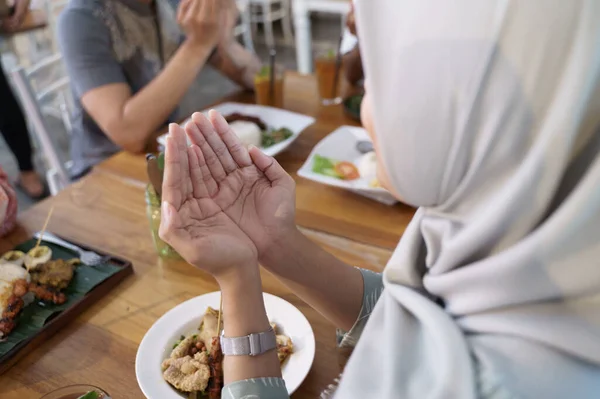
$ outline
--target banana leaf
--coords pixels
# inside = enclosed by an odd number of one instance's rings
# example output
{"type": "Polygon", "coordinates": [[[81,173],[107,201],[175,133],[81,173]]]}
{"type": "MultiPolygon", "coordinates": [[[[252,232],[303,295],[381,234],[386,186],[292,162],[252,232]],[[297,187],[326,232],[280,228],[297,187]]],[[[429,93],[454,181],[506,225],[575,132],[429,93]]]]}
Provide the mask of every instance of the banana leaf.
{"type": "MultiPolygon", "coordinates": [[[[108,263],[97,266],[89,266],[81,264],[77,267],[72,281],[64,291],[68,299],[63,305],[56,305],[48,302],[36,301],[25,307],[18,317],[16,328],[4,339],[0,343],[0,357],[5,354],[21,342],[34,336],[54,317],[77,302],[99,284],[122,269],[119,267],[108,263]]],[[[60,246],[44,242],[43,244],[52,249],[52,259],[71,259],[76,257],[75,253],[60,246]]],[[[37,240],[30,240],[14,248],[26,253],[35,246],[37,240]]]]}

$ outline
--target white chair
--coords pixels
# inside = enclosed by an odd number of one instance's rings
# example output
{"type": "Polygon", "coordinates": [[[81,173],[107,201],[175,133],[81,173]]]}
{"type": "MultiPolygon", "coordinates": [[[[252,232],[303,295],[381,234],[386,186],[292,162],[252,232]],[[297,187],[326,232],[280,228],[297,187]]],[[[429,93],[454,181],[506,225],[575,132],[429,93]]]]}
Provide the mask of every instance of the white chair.
{"type": "Polygon", "coordinates": [[[244,45],[250,52],[254,53],[255,51],[252,36],[251,22],[251,18],[249,0],[239,0],[236,2],[240,15],[240,24],[235,27],[234,33],[235,37],[242,36],[244,45]]]}
{"type": "Polygon", "coordinates": [[[273,27],[272,23],[275,21],[281,20],[285,42],[289,45],[293,44],[294,37],[293,39],[291,16],[291,5],[290,0],[250,0],[251,8],[251,21],[253,24],[262,23],[264,26],[265,36],[266,42],[268,47],[273,48],[275,45],[275,41],[273,33],[273,27]],[[274,10],[274,6],[280,6],[274,10]]]}
{"type": "Polygon", "coordinates": [[[44,115],[53,115],[49,110],[58,105],[60,118],[65,126],[66,131],[70,133],[70,113],[72,102],[70,91],[69,79],[65,76],[59,78],[53,82],[46,84],[40,84],[36,80],[36,76],[47,73],[55,73],[57,68],[62,68],[62,60],[60,55],[54,55],[29,68],[18,67],[11,72],[12,80],[21,101],[26,117],[31,124],[35,135],[40,146],[48,167],[46,176],[51,194],[55,195],[69,184],[70,180],[68,172],[68,166],[62,162],[55,144],[55,139],[50,133],[46,123],[44,115]]]}

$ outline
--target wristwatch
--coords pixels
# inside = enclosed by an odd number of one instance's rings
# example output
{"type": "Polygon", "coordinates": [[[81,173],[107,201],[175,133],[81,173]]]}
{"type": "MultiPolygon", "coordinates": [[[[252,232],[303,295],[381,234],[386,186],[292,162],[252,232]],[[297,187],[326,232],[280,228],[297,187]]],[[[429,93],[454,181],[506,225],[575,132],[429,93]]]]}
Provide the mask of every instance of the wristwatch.
{"type": "Polygon", "coordinates": [[[226,337],[222,335],[220,338],[222,352],[226,356],[257,356],[267,352],[276,348],[276,339],[275,334],[272,328],[265,332],[255,333],[240,337],[226,337]]]}

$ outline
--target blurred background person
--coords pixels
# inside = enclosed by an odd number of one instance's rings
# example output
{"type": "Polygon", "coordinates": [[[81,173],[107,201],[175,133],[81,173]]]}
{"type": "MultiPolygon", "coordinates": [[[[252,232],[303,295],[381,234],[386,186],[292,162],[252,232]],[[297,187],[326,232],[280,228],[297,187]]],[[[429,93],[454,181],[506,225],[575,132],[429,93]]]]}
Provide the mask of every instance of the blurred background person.
{"type": "Polygon", "coordinates": [[[239,85],[248,89],[253,88],[253,78],[260,67],[259,60],[233,39],[233,31],[238,14],[234,0],[108,0],[104,1],[72,0],[61,16],[58,29],[59,42],[76,100],[73,122],[71,153],[73,161],[72,175],[76,178],[83,175],[94,165],[122,149],[135,153],[144,152],[159,128],[170,121],[177,121],[197,109],[202,93],[188,90],[205,64],[210,64],[239,85]]]}
{"type": "Polygon", "coordinates": [[[17,211],[17,199],[14,191],[8,182],[8,178],[3,169],[0,166],[0,237],[1,237],[9,233],[14,227],[16,221],[17,211]]]}
{"type": "MultiPolygon", "coordinates": [[[[43,183],[40,177],[34,169],[32,147],[30,138],[25,119],[19,104],[9,84],[1,62],[0,63],[0,131],[9,148],[17,160],[19,171],[19,175],[16,184],[31,198],[38,199],[44,196],[46,191],[43,183]]],[[[2,22],[2,27],[9,32],[19,27],[22,23],[30,4],[30,0],[16,0],[14,7],[14,12],[12,16],[5,18],[2,22]]]]}
{"type": "Polygon", "coordinates": [[[346,28],[344,31],[340,50],[343,55],[343,68],[345,76],[348,82],[354,86],[362,83],[364,79],[364,75],[356,25],[354,3],[351,4],[351,9],[346,18],[346,28]]]}

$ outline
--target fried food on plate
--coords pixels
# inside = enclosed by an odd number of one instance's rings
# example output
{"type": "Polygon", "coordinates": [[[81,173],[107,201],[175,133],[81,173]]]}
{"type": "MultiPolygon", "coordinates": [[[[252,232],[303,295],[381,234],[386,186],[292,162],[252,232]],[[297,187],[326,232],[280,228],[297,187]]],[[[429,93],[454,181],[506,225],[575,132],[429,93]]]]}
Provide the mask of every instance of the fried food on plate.
{"type": "Polygon", "coordinates": [[[26,270],[19,266],[12,264],[3,264],[0,268],[0,338],[7,336],[16,326],[16,319],[23,308],[27,300],[26,295],[28,291],[28,286],[30,278],[26,270]]]}
{"type": "Polygon", "coordinates": [[[31,278],[30,291],[33,292],[38,299],[52,302],[56,304],[63,304],[67,299],[65,294],[60,291],[68,287],[73,278],[76,265],[80,263],[79,259],[63,260],[65,259],[57,259],[43,263],[30,271],[31,278]]]}

